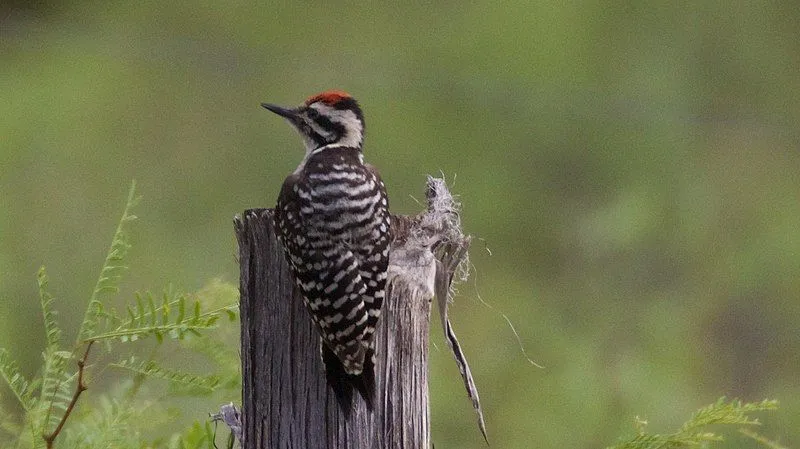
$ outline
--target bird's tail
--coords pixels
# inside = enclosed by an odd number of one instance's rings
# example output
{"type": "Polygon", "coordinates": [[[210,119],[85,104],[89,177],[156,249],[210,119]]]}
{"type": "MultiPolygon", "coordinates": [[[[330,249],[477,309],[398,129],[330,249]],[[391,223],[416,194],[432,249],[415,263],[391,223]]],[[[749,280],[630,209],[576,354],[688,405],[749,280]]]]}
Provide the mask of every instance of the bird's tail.
{"type": "Polygon", "coordinates": [[[368,409],[372,409],[375,385],[375,370],[373,357],[374,351],[371,347],[366,354],[361,374],[348,374],[341,361],[337,356],[327,345],[322,343],[322,357],[326,372],[327,383],[331,387],[346,418],[350,416],[352,408],[353,389],[357,390],[366,402],[368,409]]]}

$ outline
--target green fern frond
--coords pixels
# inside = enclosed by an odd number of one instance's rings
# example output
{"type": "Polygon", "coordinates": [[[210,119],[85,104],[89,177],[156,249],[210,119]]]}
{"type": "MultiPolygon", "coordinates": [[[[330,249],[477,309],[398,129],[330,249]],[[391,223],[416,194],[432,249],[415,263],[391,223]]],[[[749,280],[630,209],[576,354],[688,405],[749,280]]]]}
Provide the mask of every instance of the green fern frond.
{"type": "Polygon", "coordinates": [[[37,273],[37,280],[40,299],[43,316],[48,351],[54,351],[58,349],[62,333],[56,322],[56,312],[52,306],[54,299],[47,290],[49,280],[44,266],[42,266],[37,273]]]}
{"type": "Polygon", "coordinates": [[[65,412],[72,397],[75,383],[77,379],[77,373],[70,373],[65,370],[68,357],[63,357],[64,353],[54,353],[45,360],[45,367],[39,401],[37,403],[37,408],[34,412],[34,419],[41,435],[47,433],[55,427],[65,412]]]}
{"type": "Polygon", "coordinates": [[[788,448],[775,441],[763,436],[756,432],[746,428],[741,428],[743,429],[739,429],[739,432],[744,435],[771,449],[788,449],[788,448]]]}
{"type": "Polygon", "coordinates": [[[613,449],[666,449],[696,447],[704,443],[715,441],[722,441],[722,437],[711,433],[703,433],[705,434],[687,435],[683,435],[673,434],[669,435],[651,434],[641,434],[629,441],[613,447],[613,449]]]}
{"type": "Polygon", "coordinates": [[[135,195],[135,180],[129,190],[126,205],[113,237],[111,244],[92,294],[78,334],[78,344],[91,340],[91,336],[95,331],[99,318],[103,311],[100,299],[101,295],[111,292],[117,292],[122,271],[126,268],[122,263],[130,247],[124,228],[127,223],[138,218],[131,213],[140,198],[135,195]]]}
{"type": "Polygon", "coordinates": [[[0,348],[0,375],[4,380],[18,401],[25,411],[31,410],[34,405],[31,395],[31,385],[27,379],[20,373],[18,366],[8,353],[4,348],[0,348]]]}
{"type": "Polygon", "coordinates": [[[98,449],[113,448],[117,449],[139,447],[138,441],[133,424],[134,418],[141,409],[133,407],[128,403],[121,402],[117,399],[104,395],[99,398],[96,406],[88,413],[73,422],[66,428],[62,444],[63,447],[79,447],[85,449],[98,449]]]}
{"type": "Polygon", "coordinates": [[[128,370],[132,372],[150,377],[169,381],[169,382],[190,387],[209,392],[215,390],[219,384],[219,377],[215,375],[207,376],[201,376],[169,369],[159,366],[155,361],[151,360],[144,362],[140,362],[134,357],[130,357],[132,358],[108,365],[115,367],[128,370]]]}
{"type": "MultiPolygon", "coordinates": [[[[214,278],[201,288],[196,294],[201,299],[203,304],[207,306],[217,307],[233,305],[238,305],[239,301],[239,288],[238,284],[234,284],[222,281],[222,279],[214,278]]],[[[233,307],[227,317],[233,321],[238,317],[238,307],[233,307]]]]}
{"type": "Polygon", "coordinates": [[[203,338],[199,339],[186,339],[181,343],[193,352],[205,355],[211,361],[220,380],[220,388],[229,389],[235,391],[240,391],[242,379],[241,372],[241,362],[238,351],[232,348],[224,339],[210,338],[203,338]]]}
{"type": "Polygon", "coordinates": [[[226,325],[222,323],[226,318],[230,321],[236,321],[239,314],[238,307],[239,293],[238,286],[217,279],[213,279],[197,291],[196,295],[204,306],[221,307],[225,311],[222,316],[219,328],[213,331],[215,338],[187,339],[182,340],[181,344],[194,352],[201,353],[211,360],[216,368],[216,373],[220,376],[221,388],[237,391],[241,390],[241,366],[239,353],[226,342],[233,340],[238,340],[239,325],[226,325]]]}
{"type": "Polygon", "coordinates": [[[72,395],[71,386],[74,382],[75,374],[71,375],[66,372],[66,362],[74,357],[71,352],[59,350],[62,333],[56,322],[56,313],[52,306],[55,299],[47,292],[48,278],[44,267],[41,267],[37,274],[38,287],[45,328],[47,344],[42,355],[44,361],[39,392],[39,396],[33,415],[33,426],[43,433],[57,425],[58,422],[65,411],[72,395]]]}
{"type": "Polygon", "coordinates": [[[18,441],[17,447],[30,447],[34,449],[38,449],[45,448],[45,442],[41,435],[39,427],[37,427],[37,423],[33,420],[28,420],[26,427],[30,432],[26,432],[22,435],[18,441]],[[23,442],[26,445],[22,446],[23,442]]]}
{"type": "Polygon", "coordinates": [[[728,401],[723,397],[716,402],[697,411],[676,433],[664,435],[645,433],[644,422],[639,419],[637,425],[638,435],[628,441],[616,445],[608,449],[665,449],[699,447],[707,447],[710,442],[722,441],[723,437],[715,433],[701,430],[709,425],[720,424],[752,426],[760,424],[758,420],[749,416],[748,413],[777,409],[778,403],[773,400],[766,400],[755,403],[743,403],[737,400],[728,401]]]}
{"type": "Polygon", "coordinates": [[[221,316],[230,314],[237,305],[230,305],[203,312],[201,302],[197,300],[192,301],[187,295],[173,293],[169,290],[164,292],[158,302],[152,293],[136,294],[134,303],[126,306],[126,318],[121,318],[112,313],[104,315],[109,324],[116,324],[116,327],[108,331],[91,335],[87,338],[94,340],[118,339],[124,342],[137,340],[144,337],[152,335],[161,343],[165,336],[177,340],[183,340],[188,334],[199,335],[199,331],[216,328],[221,316]]]}
{"type": "Polygon", "coordinates": [[[681,432],[686,433],[692,432],[699,428],[714,424],[758,425],[759,423],[757,419],[745,415],[752,412],[777,409],[778,402],[773,400],[767,400],[757,403],[743,403],[738,400],[727,401],[724,396],[715,403],[700,409],[681,428],[681,432]]]}

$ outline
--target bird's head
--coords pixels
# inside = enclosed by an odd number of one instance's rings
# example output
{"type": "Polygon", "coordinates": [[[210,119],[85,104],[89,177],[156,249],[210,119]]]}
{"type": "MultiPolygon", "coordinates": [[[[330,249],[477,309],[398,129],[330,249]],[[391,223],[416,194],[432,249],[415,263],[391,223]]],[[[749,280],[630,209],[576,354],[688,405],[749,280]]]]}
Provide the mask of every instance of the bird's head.
{"type": "Polygon", "coordinates": [[[332,145],[361,148],[364,132],[364,123],[363,114],[358,104],[354,98],[345,92],[336,90],[329,90],[308,98],[303,105],[295,108],[287,108],[262,102],[263,107],[285,118],[300,134],[303,139],[307,152],[328,145],[332,145]]]}

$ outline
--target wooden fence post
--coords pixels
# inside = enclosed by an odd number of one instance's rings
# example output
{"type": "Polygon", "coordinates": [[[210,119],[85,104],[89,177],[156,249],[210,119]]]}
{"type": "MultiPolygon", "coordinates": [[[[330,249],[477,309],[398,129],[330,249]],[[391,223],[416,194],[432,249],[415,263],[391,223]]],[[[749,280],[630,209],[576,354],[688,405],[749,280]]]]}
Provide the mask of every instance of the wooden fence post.
{"type": "Polygon", "coordinates": [[[370,412],[359,395],[354,395],[353,411],[348,420],[341,412],[332,391],[327,386],[321,361],[318,334],[296,290],[272,226],[273,212],[269,209],[250,209],[234,220],[236,236],[239,244],[241,340],[243,391],[241,415],[242,444],[245,449],[428,449],[430,445],[428,374],[428,341],[431,302],[437,283],[449,285],[454,269],[466,254],[469,238],[456,242],[463,251],[441,251],[437,260],[434,254],[437,247],[451,245],[453,232],[447,235],[448,214],[458,214],[453,210],[437,210],[436,194],[429,178],[428,210],[415,217],[393,216],[394,241],[392,246],[386,299],[376,332],[376,386],[374,407],[370,412]],[[453,267],[443,278],[441,271],[442,266],[453,267]],[[443,257],[460,259],[441,262],[443,257]]]}

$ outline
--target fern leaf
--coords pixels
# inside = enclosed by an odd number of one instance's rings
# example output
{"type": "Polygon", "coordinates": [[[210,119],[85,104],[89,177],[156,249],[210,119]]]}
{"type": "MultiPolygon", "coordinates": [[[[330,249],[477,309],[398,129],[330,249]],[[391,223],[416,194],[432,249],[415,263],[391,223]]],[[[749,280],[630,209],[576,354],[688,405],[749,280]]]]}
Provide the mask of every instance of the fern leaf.
{"type": "Polygon", "coordinates": [[[158,317],[159,315],[152,295],[147,295],[148,302],[147,304],[148,308],[148,312],[150,319],[150,326],[158,326],[158,317]]]}
{"type": "Polygon", "coordinates": [[[216,389],[219,384],[219,377],[215,375],[207,376],[202,376],[169,369],[159,366],[155,361],[151,360],[144,362],[139,362],[133,356],[132,358],[108,365],[115,367],[131,371],[135,373],[150,377],[170,381],[168,382],[187,386],[210,392],[216,389]]]}
{"type": "Polygon", "coordinates": [[[180,301],[178,304],[178,315],[175,321],[176,324],[179,323],[183,321],[185,317],[185,301],[180,301]]]}
{"type": "Polygon", "coordinates": [[[710,443],[724,440],[721,435],[703,430],[706,426],[718,424],[739,425],[759,425],[758,420],[749,416],[748,413],[777,409],[777,401],[767,400],[755,403],[743,403],[737,400],[728,401],[723,397],[716,402],[700,409],[675,433],[666,435],[652,434],[647,434],[644,429],[644,421],[638,420],[638,434],[630,440],[614,446],[609,449],[663,449],[701,447],[708,447],[710,443]]]}
{"type": "Polygon", "coordinates": [[[121,263],[124,259],[130,246],[126,235],[123,229],[125,224],[137,218],[130,213],[140,199],[135,194],[135,182],[132,182],[128,194],[128,198],[123,213],[113,237],[112,242],[101,270],[100,275],[93,291],[78,334],[78,343],[90,340],[90,336],[95,332],[102,309],[100,298],[102,294],[117,291],[121,273],[125,268],[121,263]]]}
{"type": "Polygon", "coordinates": [[[33,406],[33,400],[30,394],[31,385],[27,380],[20,372],[18,366],[8,353],[4,348],[0,348],[0,375],[5,381],[16,398],[23,408],[28,412],[33,406]]]}
{"type": "Polygon", "coordinates": [[[97,340],[119,339],[124,342],[137,340],[150,335],[155,336],[160,344],[165,336],[178,340],[184,339],[187,334],[200,335],[200,331],[216,328],[221,316],[229,316],[238,307],[234,304],[204,312],[200,301],[193,301],[193,314],[187,316],[186,311],[188,299],[187,295],[171,293],[167,290],[162,297],[160,305],[156,305],[156,301],[152,293],[136,293],[134,303],[126,307],[127,320],[120,320],[116,328],[103,332],[90,335],[88,339],[97,340]]]}
{"type": "Polygon", "coordinates": [[[771,449],[789,449],[777,442],[763,436],[758,433],[746,428],[741,428],[743,429],[739,429],[739,432],[744,435],[771,449]]]}
{"type": "Polygon", "coordinates": [[[737,400],[727,401],[724,396],[715,403],[702,408],[695,413],[692,418],[683,425],[681,431],[686,433],[694,431],[699,428],[713,424],[726,424],[755,425],[759,424],[758,420],[747,416],[747,413],[766,410],[773,410],[777,409],[777,401],[771,400],[766,400],[759,403],[750,403],[742,404],[742,402],[737,400]]]}
{"type": "Polygon", "coordinates": [[[170,296],[166,291],[162,295],[162,301],[160,309],[161,310],[160,323],[163,324],[168,324],[170,321],[170,313],[171,309],[170,304],[170,296]]]}
{"type": "Polygon", "coordinates": [[[55,351],[59,347],[61,336],[61,331],[56,322],[56,313],[52,306],[54,299],[47,291],[48,282],[49,280],[44,266],[42,266],[37,273],[37,280],[39,293],[43,315],[47,346],[49,351],[55,351]]]}
{"type": "MultiPolygon", "coordinates": [[[[220,387],[240,392],[242,379],[240,369],[240,358],[237,351],[232,350],[230,346],[226,344],[224,339],[216,338],[204,338],[200,339],[186,339],[181,343],[192,350],[205,355],[218,369],[214,372],[220,377],[220,387]]],[[[219,331],[215,331],[215,335],[219,335],[219,331]]]]}
{"type": "Polygon", "coordinates": [[[126,448],[138,448],[135,425],[134,421],[142,410],[137,409],[130,404],[121,402],[120,400],[103,395],[99,398],[97,406],[77,420],[71,422],[69,427],[65,428],[61,447],[72,447],[85,449],[126,448]]]}
{"type": "Polygon", "coordinates": [[[66,362],[69,357],[64,357],[62,352],[44,353],[45,360],[40,395],[34,419],[40,433],[46,433],[57,425],[67,406],[72,397],[73,386],[77,379],[77,373],[66,373],[66,362]]]}
{"type": "Polygon", "coordinates": [[[96,340],[119,339],[124,342],[129,341],[136,341],[140,338],[150,335],[167,335],[174,339],[183,339],[189,332],[193,335],[201,335],[199,331],[217,328],[215,319],[189,324],[176,324],[158,325],[152,326],[148,325],[140,327],[122,328],[90,336],[89,340],[96,340]]]}
{"type": "Polygon", "coordinates": [[[136,313],[137,318],[141,320],[144,325],[144,318],[142,318],[147,316],[147,312],[144,305],[144,301],[142,300],[141,293],[135,293],[136,305],[136,313]]]}

